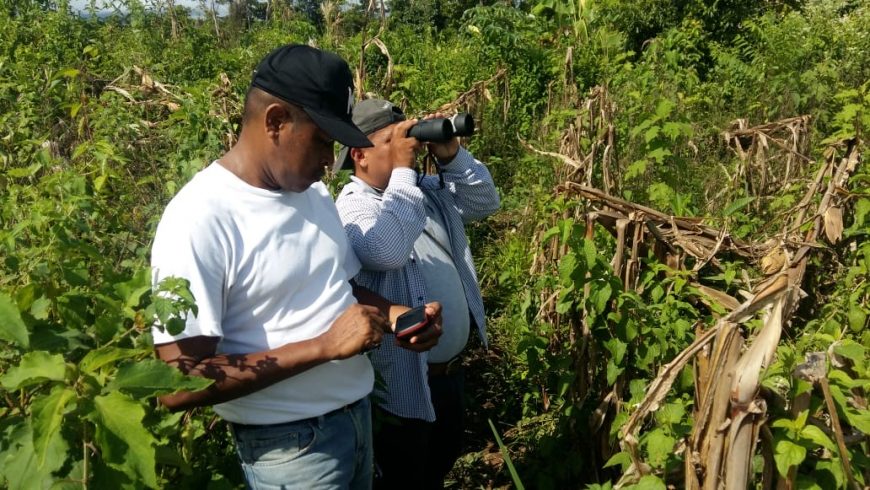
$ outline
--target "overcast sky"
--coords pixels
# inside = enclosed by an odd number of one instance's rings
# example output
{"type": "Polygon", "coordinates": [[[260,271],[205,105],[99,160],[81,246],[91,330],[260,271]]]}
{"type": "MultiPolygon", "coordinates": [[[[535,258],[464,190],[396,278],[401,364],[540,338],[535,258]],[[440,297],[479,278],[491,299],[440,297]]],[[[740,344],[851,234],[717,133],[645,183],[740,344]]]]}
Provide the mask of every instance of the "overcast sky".
{"type": "MultiPolygon", "coordinates": [[[[195,14],[200,8],[202,3],[198,0],[175,0],[175,4],[178,6],[184,6],[190,8],[195,14]]],[[[87,9],[90,4],[90,0],[70,0],[71,8],[75,11],[83,11],[87,9]]],[[[111,5],[112,1],[96,0],[95,4],[98,7],[99,11],[107,12],[112,10],[112,8],[104,8],[107,3],[111,5]]],[[[225,12],[228,7],[225,5],[215,5],[219,14],[225,12]]],[[[150,0],[145,0],[141,2],[146,5],[146,8],[153,7],[154,2],[150,0]]],[[[211,8],[212,1],[210,0],[206,0],[206,4],[211,8]]],[[[160,4],[165,4],[161,0],[160,4]]]]}

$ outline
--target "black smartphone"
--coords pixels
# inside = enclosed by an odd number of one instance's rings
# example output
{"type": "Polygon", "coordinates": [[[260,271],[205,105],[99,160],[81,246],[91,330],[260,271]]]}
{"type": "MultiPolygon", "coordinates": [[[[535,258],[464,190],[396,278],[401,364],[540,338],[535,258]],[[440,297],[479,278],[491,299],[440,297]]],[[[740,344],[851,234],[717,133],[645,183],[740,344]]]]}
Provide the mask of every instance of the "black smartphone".
{"type": "Polygon", "coordinates": [[[395,322],[395,334],[398,339],[408,339],[428,325],[428,320],[425,314],[425,306],[418,306],[400,315],[395,322]]]}

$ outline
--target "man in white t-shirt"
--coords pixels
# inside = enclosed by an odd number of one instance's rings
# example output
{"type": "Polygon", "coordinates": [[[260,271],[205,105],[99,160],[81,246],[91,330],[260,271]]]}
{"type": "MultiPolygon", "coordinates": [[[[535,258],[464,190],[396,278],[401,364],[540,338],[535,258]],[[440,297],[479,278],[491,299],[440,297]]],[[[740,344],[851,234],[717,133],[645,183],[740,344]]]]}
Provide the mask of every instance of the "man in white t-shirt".
{"type": "MultiPolygon", "coordinates": [[[[372,145],[351,121],[353,85],[348,65],[336,55],[305,46],[288,44],[271,52],[257,67],[245,103],[243,126],[239,141],[230,151],[195,176],[168,205],[157,228],[152,253],[154,284],[174,275],[188,280],[197,305],[197,315],[189,314],[183,332],[172,334],[160,325],[152,329],[157,356],[188,374],[210,378],[214,383],[202,391],[169,394],[160,401],[172,410],[208,405],[229,422],[248,485],[254,488],[370,488],[372,475],[370,410],[367,399],[375,378],[368,358],[359,354],[379,346],[383,334],[399,314],[407,310],[349,282],[359,270],[359,263],[347,241],[330,195],[320,180],[327,165],[332,165],[334,141],[363,148],[372,145]]],[[[440,333],[440,304],[428,303],[426,313],[436,326],[399,345],[419,353],[434,346],[440,333]]]]}

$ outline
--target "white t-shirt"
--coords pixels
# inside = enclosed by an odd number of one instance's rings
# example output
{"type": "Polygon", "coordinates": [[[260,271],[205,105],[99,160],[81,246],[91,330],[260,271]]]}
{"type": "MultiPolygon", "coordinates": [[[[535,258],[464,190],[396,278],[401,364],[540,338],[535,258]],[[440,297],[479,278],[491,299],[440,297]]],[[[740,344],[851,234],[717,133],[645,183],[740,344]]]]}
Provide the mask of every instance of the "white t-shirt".
{"type": "MultiPolygon", "coordinates": [[[[175,337],[153,328],[154,343],[161,344],[196,336],[220,337],[217,353],[233,354],[263,351],[315,337],[325,332],[345,309],[356,302],[349,281],[359,270],[360,265],[348,243],[334,204],[325,186],[318,182],[302,193],[271,191],[250,186],[216,162],[195,176],[169,203],[158,226],[152,251],[153,280],[155,284],[168,276],[188,278],[198,309],[198,316],[189,315],[185,330],[175,337]]],[[[368,395],[373,388],[373,370],[367,358],[360,355],[344,360],[327,362],[249,395],[213,406],[216,412],[230,422],[250,424],[282,423],[321,415],[368,395]]]]}

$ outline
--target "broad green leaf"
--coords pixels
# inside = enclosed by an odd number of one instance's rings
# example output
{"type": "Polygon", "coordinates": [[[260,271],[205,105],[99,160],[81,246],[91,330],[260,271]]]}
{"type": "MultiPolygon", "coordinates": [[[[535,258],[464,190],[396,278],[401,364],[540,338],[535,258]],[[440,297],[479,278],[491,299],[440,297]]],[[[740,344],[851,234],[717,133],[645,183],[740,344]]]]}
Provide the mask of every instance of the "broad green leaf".
{"type": "Polygon", "coordinates": [[[37,162],[27,167],[18,167],[12,168],[6,171],[6,173],[9,177],[16,178],[21,178],[33,176],[35,174],[42,168],[42,163],[37,162]]]}
{"type": "Polygon", "coordinates": [[[775,446],[775,452],[774,457],[777,469],[781,476],[787,476],[790,467],[800,464],[806,458],[806,449],[802,446],[796,444],[788,440],[783,439],[778,441],[775,446]]]}
{"type": "Polygon", "coordinates": [[[634,490],[666,490],[667,487],[661,479],[653,475],[646,475],[641,478],[636,484],[624,487],[627,490],[629,489],[634,490]]]}
{"type": "Polygon", "coordinates": [[[63,412],[69,402],[75,398],[75,391],[66,386],[55,386],[49,395],[38,398],[32,403],[33,437],[34,450],[37,456],[37,463],[39,467],[44,467],[49,450],[52,446],[52,438],[60,432],[60,427],[63,420],[63,412]]]}
{"type": "Polygon", "coordinates": [[[692,126],[688,124],[684,123],[671,122],[667,122],[663,125],[662,132],[673,140],[675,140],[678,136],[683,135],[691,137],[692,133],[692,126]]]}
{"type": "Polygon", "coordinates": [[[573,222],[569,219],[563,219],[559,221],[558,227],[559,226],[562,234],[561,239],[561,243],[567,243],[571,235],[572,227],[573,222]]]}
{"type": "Polygon", "coordinates": [[[586,490],[612,490],[613,488],[613,484],[608,481],[603,484],[590,484],[586,486],[586,490]]]}
{"type": "Polygon", "coordinates": [[[114,287],[119,296],[123,299],[127,307],[134,308],[139,305],[142,295],[150,291],[152,287],[151,280],[151,270],[147,267],[143,267],[136,271],[129,281],[116,284],[114,287]]]}
{"type": "Polygon", "coordinates": [[[646,393],[647,385],[648,381],[643,379],[633,379],[629,381],[629,392],[631,395],[630,402],[637,402],[644,397],[646,393]]]}
{"type": "Polygon", "coordinates": [[[564,314],[571,310],[574,300],[573,296],[574,290],[573,286],[569,286],[561,289],[559,295],[557,299],[556,308],[557,313],[564,314]]]}
{"type": "Polygon", "coordinates": [[[144,427],[143,420],[145,413],[143,406],[120,392],[111,392],[94,398],[95,411],[92,415],[95,426],[95,440],[102,452],[103,460],[112,467],[126,474],[135,481],[139,481],[146,486],[153,488],[157,487],[157,477],[155,471],[155,439],[144,427]]]}
{"type": "Polygon", "coordinates": [[[10,297],[6,294],[0,293],[0,339],[15,342],[25,348],[29,347],[29,337],[27,329],[21,317],[17,307],[10,297]]]}
{"type": "Polygon", "coordinates": [[[81,72],[77,69],[73,68],[66,68],[59,71],[58,71],[57,75],[60,77],[73,78],[77,77],[80,73],[81,72]]]}
{"type": "MultiPolygon", "coordinates": [[[[104,186],[108,176],[107,174],[100,174],[93,179],[93,183],[94,189],[98,192],[100,192],[104,186]]],[[[74,113],[71,117],[75,117],[74,113]]]]}
{"type": "Polygon", "coordinates": [[[624,174],[623,178],[627,180],[633,178],[646,172],[648,161],[643,159],[635,161],[628,166],[624,174]]]}
{"type": "Polygon", "coordinates": [[[865,434],[870,434],[870,410],[855,411],[850,409],[845,411],[846,417],[849,424],[860,431],[865,434]]]}
{"type": "Polygon", "coordinates": [[[623,342],[617,338],[613,338],[604,343],[604,345],[611,354],[616,364],[621,364],[628,345],[627,343],[623,342]]]}
{"type": "Polygon", "coordinates": [[[656,148],[646,154],[647,158],[654,160],[659,164],[663,164],[665,157],[672,155],[672,152],[666,148],[660,147],[661,148],[656,148]]]}
{"type": "Polygon", "coordinates": [[[119,347],[110,346],[93,350],[87,353],[80,363],[80,368],[82,372],[93,373],[105,365],[123,359],[135,357],[143,354],[144,350],[117,348],[119,347]]]}
{"type": "Polygon", "coordinates": [[[673,425],[682,422],[685,416],[686,411],[682,401],[677,401],[672,403],[669,403],[661,407],[662,408],[655,413],[656,418],[661,424],[668,425],[673,425]]]}
{"type": "Polygon", "coordinates": [[[43,320],[47,319],[49,314],[51,305],[51,301],[47,298],[43,296],[38,299],[34,301],[30,308],[30,313],[34,318],[39,320],[43,320]]]}
{"type": "Polygon", "coordinates": [[[814,425],[807,425],[802,429],[800,434],[802,438],[808,439],[814,443],[827,449],[834,453],[838,452],[837,448],[833,441],[818,427],[814,425]]]}
{"type": "Polygon", "coordinates": [[[665,292],[664,288],[660,284],[656,284],[650,291],[650,296],[653,303],[658,303],[662,298],[665,292]]]}
{"type": "Polygon", "coordinates": [[[855,203],[855,209],[853,214],[854,218],[854,222],[849,231],[866,230],[865,222],[868,215],[870,215],[870,199],[862,198],[855,203]]]}
{"type": "Polygon", "coordinates": [[[867,327],[867,314],[857,305],[851,305],[851,306],[847,315],[849,326],[852,331],[856,333],[867,327]]]}
{"type": "Polygon", "coordinates": [[[733,281],[735,278],[737,273],[736,269],[729,269],[724,272],[724,277],[726,285],[730,286],[733,281]]]}
{"type": "Polygon", "coordinates": [[[131,394],[134,398],[139,399],[185,390],[193,391],[202,389],[210,385],[212,381],[204,378],[185,376],[177,369],[159,360],[149,359],[129,363],[120,368],[114,380],[106,387],[111,390],[120,390],[131,394]]]}
{"type": "Polygon", "coordinates": [[[4,461],[0,461],[2,465],[2,474],[7,480],[9,490],[27,490],[48,487],[53,479],[50,473],[57,470],[63,465],[67,455],[68,446],[58,431],[51,435],[46,448],[43,466],[39,466],[33,444],[33,432],[28,418],[25,422],[16,427],[7,441],[10,446],[7,457],[4,461]]]}
{"type": "Polygon", "coordinates": [[[806,476],[802,474],[798,474],[796,478],[796,483],[794,487],[798,490],[826,490],[818,484],[815,477],[811,476],[806,476]]]}
{"type": "Polygon", "coordinates": [[[805,410],[802,410],[797,416],[795,420],[795,430],[800,430],[804,428],[809,415],[809,409],[805,410]]]}
{"type": "Polygon", "coordinates": [[[553,237],[559,234],[561,230],[558,226],[554,226],[547,230],[542,236],[540,243],[543,245],[547,243],[553,237]]]}
{"type": "Polygon", "coordinates": [[[11,368],[0,380],[0,384],[8,390],[16,390],[34,384],[40,383],[47,380],[60,381],[65,378],[66,368],[63,357],[59,354],[52,355],[44,351],[36,351],[27,353],[23,356],[19,365],[11,368]]]}
{"type": "Polygon", "coordinates": [[[656,118],[662,119],[666,117],[671,114],[672,110],[675,106],[675,103],[667,99],[662,99],[658,104],[656,110],[656,118]]]}
{"type": "MultiPolygon", "coordinates": [[[[57,310],[61,318],[68,328],[83,329],[93,320],[88,312],[91,303],[91,299],[80,294],[74,293],[68,293],[61,296],[57,299],[57,310]]],[[[79,276],[72,269],[64,268],[65,278],[69,281],[76,280],[86,282],[86,278],[72,279],[79,276]]]]}
{"type": "Polygon", "coordinates": [[[649,457],[650,464],[657,467],[662,467],[670,454],[672,454],[676,440],[661,429],[655,429],[647,435],[646,442],[646,446],[649,457]]]}
{"type": "Polygon", "coordinates": [[[594,308],[597,313],[601,313],[604,312],[611,297],[612,293],[612,289],[609,283],[605,283],[600,288],[596,289],[593,293],[594,308]]]}
{"type": "Polygon", "coordinates": [[[584,239],[583,242],[583,249],[588,269],[592,269],[595,265],[598,254],[595,244],[592,240],[584,239]]]}
{"type": "Polygon", "coordinates": [[[69,472],[61,480],[60,475],[56,475],[49,490],[82,490],[83,485],[81,483],[84,479],[84,464],[82,460],[80,460],[73,463],[69,472]]]}
{"type": "Polygon", "coordinates": [[[569,285],[573,283],[573,277],[579,266],[581,265],[577,263],[576,257],[573,252],[569,252],[560,259],[558,267],[560,280],[562,284],[569,285]]]}
{"type": "Polygon", "coordinates": [[[629,416],[627,412],[622,411],[618,412],[614,418],[613,423],[610,429],[609,435],[613,438],[617,437],[617,436],[622,428],[628,420],[629,416]]]}
{"type": "Polygon", "coordinates": [[[626,468],[631,464],[631,460],[630,455],[626,452],[622,451],[615,454],[605,463],[603,467],[606,468],[618,465],[624,470],[626,468]]]}
{"type": "Polygon", "coordinates": [[[157,463],[164,465],[169,465],[182,468],[182,471],[189,472],[191,471],[191,467],[180,452],[183,448],[170,445],[158,445],[155,449],[155,458],[157,463]]]}
{"type": "Polygon", "coordinates": [[[795,426],[795,422],[793,420],[785,418],[775,420],[771,423],[771,427],[777,428],[781,428],[786,429],[790,431],[795,432],[798,430],[795,426]]]}
{"type": "Polygon", "coordinates": [[[744,197],[735,201],[725,208],[722,214],[724,216],[730,216],[736,212],[742,209],[757,199],[754,197],[744,197]]]}
{"type": "Polygon", "coordinates": [[[862,365],[865,357],[865,348],[856,342],[848,339],[845,339],[835,344],[833,349],[835,353],[851,360],[857,365],[862,365]]]}
{"type": "Polygon", "coordinates": [[[833,479],[829,488],[833,486],[837,488],[843,488],[846,479],[841,463],[837,457],[836,459],[825,461],[824,460],[816,462],[816,471],[822,474],[819,475],[821,481],[826,477],[833,479]],[[829,476],[824,474],[825,472],[829,473],[829,476]]]}
{"type": "Polygon", "coordinates": [[[624,368],[617,366],[612,359],[607,362],[606,379],[608,385],[613,385],[618,377],[624,370],[624,368]]]}

